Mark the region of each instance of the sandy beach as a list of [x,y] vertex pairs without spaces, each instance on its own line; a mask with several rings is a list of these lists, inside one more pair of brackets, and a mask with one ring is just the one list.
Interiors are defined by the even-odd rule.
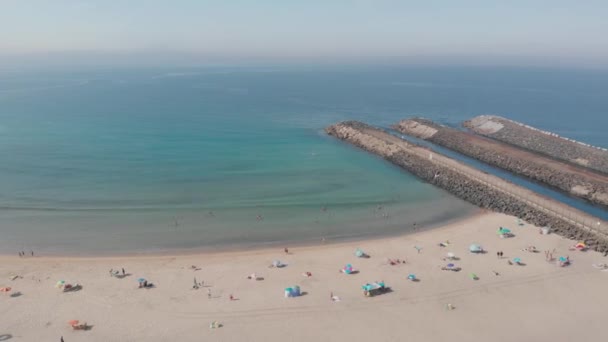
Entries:
[[[568,250],[576,243],[553,234],[541,235],[538,228],[530,225],[518,226],[514,217],[493,213],[485,213],[435,229],[393,238],[335,244],[290,248],[288,255],[281,249],[191,255],[106,258],[0,257],[0,287],[12,287],[8,293],[0,293],[0,341],[59,341],[62,335],[65,342],[84,341],[306,341],[313,339],[317,341],[468,341],[472,340],[505,341],[525,340],[588,341],[601,335],[605,322],[605,310],[608,305],[608,272],[597,269],[591,264],[608,263],[608,259],[595,252]],[[361,285],[382,280],[393,291],[370,298],[363,296]],[[554,251],[553,258],[568,257],[572,264],[564,268],[546,260],[545,250]],[[59,281],[83,284],[80,291],[64,292],[55,285]],[[293,298],[284,298],[284,288],[299,285],[304,295]],[[67,322],[76,319],[91,325],[88,331],[74,331]],[[502,226],[511,229],[515,237],[499,238],[496,230]],[[472,243],[480,244],[488,253],[476,254],[468,252]],[[350,263],[360,273],[347,275],[338,271]],[[138,278],[144,278],[156,286],[149,289],[138,288]],[[128,274],[123,278],[110,276],[109,269],[122,270]],[[460,272],[441,270],[450,262],[461,268]],[[353,254],[359,247],[371,258],[358,258]],[[268,268],[273,260],[280,260],[286,267]],[[454,253],[459,260],[443,261],[448,252]],[[246,279],[252,272],[264,279],[257,281]],[[223,326],[211,330],[210,325],[215,320]],[[520,258],[523,265],[509,264],[514,258]],[[415,274],[419,281],[408,281],[408,274]],[[406,261],[391,266],[388,259]],[[193,290],[194,278],[203,285]],[[534,245],[539,253],[523,250]],[[497,257],[498,250],[505,252],[502,258]],[[330,300],[331,293],[340,301]],[[448,241],[446,248],[438,245]]]

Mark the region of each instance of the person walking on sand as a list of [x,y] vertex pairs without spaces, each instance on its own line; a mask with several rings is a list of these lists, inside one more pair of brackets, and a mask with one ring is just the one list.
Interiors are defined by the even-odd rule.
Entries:
[[211,289],[208,289],[208,299],[211,299],[212,295],[211,293]]
[[126,274],[125,270],[126,269],[122,268],[122,275],[125,276]]
[[32,249],[31,254],[31,256],[34,257],[34,253]]
[[61,336],[60,341],[61,342],[65,342],[63,336]]
[[289,254],[289,252],[287,247],[285,247],[284,250],[285,254]]

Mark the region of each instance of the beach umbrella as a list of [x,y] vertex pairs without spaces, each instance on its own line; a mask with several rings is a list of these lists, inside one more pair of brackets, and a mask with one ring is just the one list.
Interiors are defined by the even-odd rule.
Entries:
[[452,252],[449,252],[445,255],[449,258],[454,258],[455,256],[456,255]]
[[355,256],[357,257],[361,257],[365,254],[364,253],[362,250],[358,249],[355,252]]
[[139,278],[137,281],[140,283],[142,283],[146,281],[147,280],[143,278]]
[[2,287],[1,289],[0,287],[0,292],[7,292],[11,291],[11,287]]
[[586,248],[586,244],[583,242],[578,242],[575,246],[575,248],[580,249],[584,249]]
[[455,264],[451,263],[447,264],[447,267],[450,268],[454,268],[455,266]]
[[67,322],[69,325],[73,326],[78,324],[79,322],[79,320],[71,320]]
[[480,245],[476,244],[471,244],[469,248],[470,251],[473,252],[480,252],[482,251],[482,247]]
[[65,283],[65,281],[64,280],[60,280],[56,283],[55,287],[60,287],[64,285]]
[[567,258],[562,256],[563,257],[559,257],[559,261],[562,262],[566,262],[567,260]]
[[513,262],[518,263],[522,262],[521,261],[521,259],[517,257],[518,258],[514,258],[513,261]]
[[415,280],[416,278],[417,277],[413,274],[409,274],[408,277],[409,280]]
[[274,260],[272,264],[274,267],[278,267],[281,266],[281,262],[278,260]]

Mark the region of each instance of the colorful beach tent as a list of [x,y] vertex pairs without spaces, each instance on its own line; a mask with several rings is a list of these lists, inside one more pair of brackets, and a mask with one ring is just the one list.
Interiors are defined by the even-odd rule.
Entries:
[[272,263],[273,266],[276,267],[281,267],[282,265],[281,261],[279,260],[274,260]]
[[498,234],[502,235],[509,234],[512,232],[508,229],[503,227],[500,227],[499,231],[498,229]]
[[408,277],[408,279],[413,281],[417,279],[416,278],[415,274],[409,274]]
[[296,297],[301,295],[300,287],[296,285],[291,287],[285,288],[285,297]]
[[347,274],[351,274],[353,271],[354,270],[351,264],[347,264],[343,269],[343,273]]
[[581,249],[579,250],[585,249],[587,248],[586,244],[583,242],[578,242],[575,246],[576,249]]
[[521,258],[517,257],[513,259],[513,262],[517,263],[521,263]]
[[357,250],[355,252],[355,256],[358,257],[363,257],[367,254],[360,249],[358,247]]

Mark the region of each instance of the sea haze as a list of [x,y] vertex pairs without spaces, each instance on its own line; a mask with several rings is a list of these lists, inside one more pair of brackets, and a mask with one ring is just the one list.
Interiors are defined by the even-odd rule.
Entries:
[[0,71],[0,253],[14,253],[22,249],[51,254],[84,254],[133,253],[215,248],[260,246],[275,243],[317,242],[322,238],[333,240],[402,233],[443,220],[461,217],[475,211],[471,206],[377,158],[326,136],[322,128],[337,121],[355,119],[382,126],[416,114],[453,126],[478,114],[497,114],[588,143],[608,148],[608,96],[608,74],[589,71],[562,71],[533,69],[463,68],[266,66],[246,67],[216,67],[59,71]]

